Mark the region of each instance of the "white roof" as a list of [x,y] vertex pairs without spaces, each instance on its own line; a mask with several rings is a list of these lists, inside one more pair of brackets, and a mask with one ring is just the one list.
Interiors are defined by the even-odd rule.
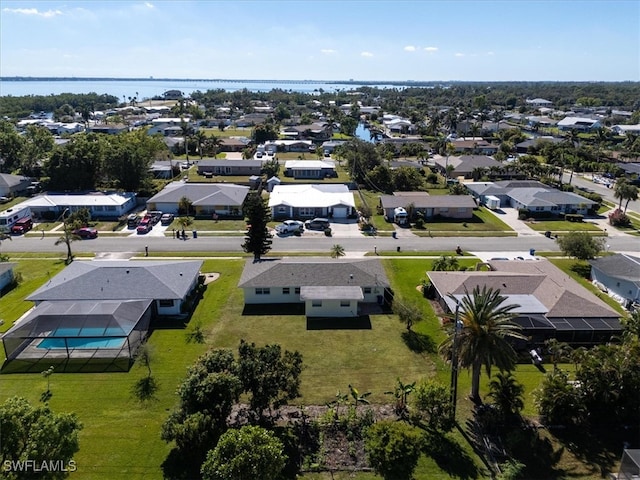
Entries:
[[560,126],[568,126],[578,124],[578,123],[591,124],[598,122],[598,120],[586,117],[573,117],[569,116],[559,121],[557,125]]
[[307,184],[296,184],[292,185],[276,185],[270,195],[268,206],[271,207],[281,205],[285,205],[299,208],[303,207],[318,208],[331,207],[339,205],[347,206],[355,208],[355,203],[353,195],[349,190],[347,186],[342,184],[329,184],[325,185]]
[[300,169],[317,169],[328,168],[332,169],[335,168],[335,162],[331,161],[317,160],[289,160],[285,162],[285,169],[293,169],[291,170]]
[[135,195],[131,193],[115,193],[105,194],[98,192],[93,194],[78,195],[70,194],[44,194],[36,196],[26,200],[20,204],[21,206],[40,207],[72,207],[101,206],[121,206],[130,200]]

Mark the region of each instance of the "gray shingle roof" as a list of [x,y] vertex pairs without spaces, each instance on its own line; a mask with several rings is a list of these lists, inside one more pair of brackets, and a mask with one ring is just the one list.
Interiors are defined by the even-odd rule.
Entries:
[[232,184],[205,184],[185,183],[177,182],[166,187],[147,201],[149,203],[178,203],[183,196],[191,200],[193,205],[234,205],[241,206],[248,192],[250,187]]
[[295,258],[271,259],[255,262],[248,260],[241,276],[238,286],[242,288],[267,287],[277,287],[316,286],[320,287],[335,286],[373,286],[378,285],[386,287],[391,286],[382,265],[378,259],[342,259],[338,260],[329,258]]
[[200,270],[203,261],[75,261],[28,297],[27,300],[35,301],[54,300],[119,300],[142,299],[184,299]]
[[405,192],[397,192],[392,195],[381,195],[380,200],[383,208],[388,208],[405,207],[411,203],[417,208],[438,208],[442,207],[457,208],[475,208],[476,204],[472,197],[467,195],[437,195],[431,196],[425,192],[420,192],[424,195],[412,195],[413,192],[406,192],[410,195],[404,195]]
[[616,319],[620,317],[618,313],[547,260],[537,261],[490,261],[494,271],[486,272],[427,272],[433,283],[441,295],[464,293],[464,286],[470,292],[475,285],[484,286],[500,289],[502,295],[532,295],[549,310],[545,316],[549,319],[554,317],[577,318],[592,318],[596,317]]
[[590,261],[592,267],[611,277],[618,278],[632,282],[640,287],[640,258],[634,256],[623,254],[617,254],[615,255],[603,257]]

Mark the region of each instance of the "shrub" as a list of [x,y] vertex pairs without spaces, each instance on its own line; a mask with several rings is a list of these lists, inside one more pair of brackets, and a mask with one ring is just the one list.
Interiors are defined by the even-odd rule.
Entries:
[[569,221],[570,222],[582,222],[584,217],[580,214],[565,214],[564,216],[565,220]]
[[518,219],[521,220],[525,220],[530,217],[530,211],[527,209],[518,209]]
[[331,228],[326,228],[324,231],[325,236],[330,237],[332,236],[332,232]]
[[631,223],[630,219],[621,209],[617,209],[609,215],[609,222],[612,226],[617,227],[629,227]]

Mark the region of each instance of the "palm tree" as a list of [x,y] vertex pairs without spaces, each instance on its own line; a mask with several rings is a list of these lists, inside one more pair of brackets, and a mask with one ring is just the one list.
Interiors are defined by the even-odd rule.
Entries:
[[345,251],[343,246],[338,244],[334,244],[331,249],[331,257],[334,258],[339,258],[345,256]]
[[206,134],[201,130],[198,130],[193,136],[194,140],[196,141],[197,149],[201,160],[203,157],[203,149],[206,142],[207,138]]
[[523,385],[516,380],[511,371],[499,372],[491,381],[489,385],[490,391],[488,395],[493,401],[500,412],[507,418],[518,415],[524,407],[524,401],[523,399],[524,389]]
[[63,229],[63,235],[56,240],[55,245],[65,244],[67,248],[67,257],[64,264],[69,265],[73,260],[73,256],[71,248],[71,244],[72,242],[80,239],[80,237],[74,234],[73,231],[76,227],[74,225],[70,224],[65,221]]
[[627,208],[628,204],[631,200],[637,200],[638,196],[638,188],[630,183],[628,180],[623,178],[617,181],[615,186],[614,193],[614,198],[619,199],[619,210],[622,210],[622,204],[623,200],[626,200],[626,203],[624,212],[626,213]]
[[553,367],[554,371],[557,371],[557,366],[559,362],[566,361],[571,355],[572,349],[567,343],[561,342],[554,338],[552,338],[545,341],[545,345],[550,357]]
[[[471,399],[477,403],[481,402],[479,391],[481,370],[483,365],[489,377],[491,373],[491,367],[495,365],[501,370],[511,370],[516,362],[516,354],[509,340],[514,339],[527,340],[522,333],[522,327],[511,320],[516,316],[512,311],[520,306],[516,304],[503,305],[508,297],[502,296],[499,289],[475,286],[471,294],[465,289],[465,295],[458,303],[460,310],[458,320],[453,322],[453,327],[449,335],[442,343],[439,348],[440,353],[447,359],[455,359],[459,367],[471,369],[472,375],[472,382]],[[448,318],[455,319],[455,314],[449,314]],[[458,328],[459,321],[462,327]],[[452,296],[455,301],[459,301]]]

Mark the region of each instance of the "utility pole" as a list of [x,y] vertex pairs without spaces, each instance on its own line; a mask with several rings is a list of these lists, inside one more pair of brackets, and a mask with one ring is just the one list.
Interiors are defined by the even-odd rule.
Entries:
[[459,313],[460,303],[456,298],[456,305],[454,321],[454,336],[451,359],[452,370],[451,371],[451,384],[450,388],[452,411],[452,418],[455,422],[457,401],[458,375],[458,336],[460,327],[459,326]]

